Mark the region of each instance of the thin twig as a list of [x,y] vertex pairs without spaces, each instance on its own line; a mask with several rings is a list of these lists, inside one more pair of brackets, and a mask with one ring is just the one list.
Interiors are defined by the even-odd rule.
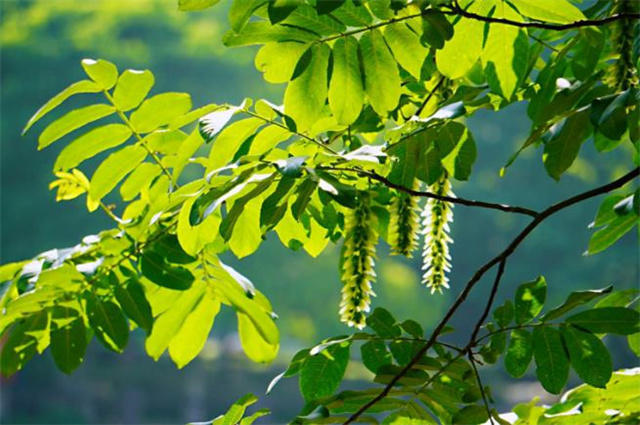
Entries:
[[303,133],[291,130],[291,129],[281,123],[260,115],[247,109],[242,109],[241,111],[255,118],[260,119],[269,124],[277,126],[290,132],[291,133],[303,138],[319,146],[333,154],[338,155],[339,153],[330,147],[323,143]]
[[476,364],[476,362],[470,350],[468,353],[468,357],[470,361],[472,367],[481,393],[482,398],[489,420],[492,425],[495,425],[493,418],[491,414],[491,410],[489,404],[483,384],[478,370]]
[[444,76],[440,78],[440,79],[435,86],[430,92],[428,95],[414,114],[416,116],[420,116],[421,113],[427,104],[431,99],[435,93],[443,83],[445,81],[445,77]]
[[470,338],[469,343],[473,343],[482,325],[486,319],[490,311],[494,301],[504,270],[506,262],[506,257],[500,261],[497,273],[491,291],[489,299],[481,316],[479,320],[478,320]]
[[[176,180],[174,183],[171,174],[161,161],[157,154],[149,147],[139,133],[134,128],[130,121],[122,111],[116,109],[117,114],[126,126],[130,129],[132,133],[138,141],[148,153],[161,169],[161,170],[169,179],[169,181],[177,188],[179,186]],[[107,90],[103,90],[103,94],[115,108],[115,103],[112,97]]]
[[527,215],[533,217],[537,216],[538,212],[524,207],[479,201],[462,198],[439,195],[431,192],[415,190],[392,182],[385,177],[371,171],[368,171],[357,168],[325,167],[320,167],[325,170],[329,170],[349,172],[353,172],[365,177],[378,181],[386,186],[408,194],[412,196],[431,198],[447,202],[468,206],[499,210],[505,212],[515,213]]
[[365,412],[385,397],[393,387],[427,352],[434,344],[440,334],[451,318],[465,300],[473,288],[484,275],[489,270],[495,265],[507,259],[530,233],[547,218],[561,210],[590,198],[606,193],[623,186],[640,175],[640,168],[635,168],[620,178],[607,184],[579,194],[552,205],[537,215],[512,241],[502,252],[490,260],[478,269],[467,283],[452,305],[435,328],[428,341],[400,371],[394,376],[378,395],[362,406],[343,423],[345,425],[354,422]]

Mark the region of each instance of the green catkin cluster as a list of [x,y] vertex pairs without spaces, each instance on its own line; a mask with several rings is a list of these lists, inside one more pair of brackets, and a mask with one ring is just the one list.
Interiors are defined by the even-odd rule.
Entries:
[[372,289],[372,284],[376,277],[374,269],[375,250],[378,236],[374,224],[375,219],[371,209],[369,195],[365,193],[359,193],[357,205],[345,219],[345,239],[343,253],[342,276],[343,287],[342,292],[342,299],[340,305],[340,320],[350,326],[362,329],[366,323],[366,314],[370,309],[371,297],[376,295]]
[[[423,273],[422,282],[430,289],[432,294],[437,291],[442,293],[443,288],[449,288],[447,273],[451,269],[450,261],[449,244],[453,242],[449,234],[450,229],[449,224],[453,219],[453,207],[451,203],[429,198],[422,213],[422,232],[424,236],[423,263],[422,269]],[[454,197],[449,179],[445,175],[429,187],[430,192],[443,196]]]
[[[638,77],[634,59],[634,48],[633,44],[638,36],[639,26],[637,20],[630,18],[620,20],[613,28],[613,33],[612,35],[619,52],[619,58],[610,69],[608,84],[621,90],[625,90],[632,86],[638,85]],[[615,12],[619,14],[627,14],[638,13],[640,10],[640,3],[628,0],[618,0],[615,6]]]
[[[417,208],[417,199],[414,197],[402,192],[398,192],[393,201],[391,207],[390,227],[389,231],[391,248],[391,253],[395,255],[402,255],[411,258],[413,251],[417,248],[418,237],[419,214]],[[417,189],[417,184],[414,184],[414,189]]]

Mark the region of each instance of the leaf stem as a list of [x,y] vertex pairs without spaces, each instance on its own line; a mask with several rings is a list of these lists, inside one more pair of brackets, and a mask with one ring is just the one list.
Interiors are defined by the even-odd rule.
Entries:
[[[173,181],[172,177],[170,173],[166,167],[162,164],[161,160],[158,156],[146,143],[139,133],[135,129],[132,125],[130,121],[123,112],[116,108],[116,112],[123,122],[131,131],[138,141],[148,153],[152,158],[159,166],[164,174],[168,177],[170,182],[176,187],[179,187],[178,183]],[[103,93],[107,99],[111,102],[114,107],[116,106],[114,102],[112,97],[107,90],[103,90]]]

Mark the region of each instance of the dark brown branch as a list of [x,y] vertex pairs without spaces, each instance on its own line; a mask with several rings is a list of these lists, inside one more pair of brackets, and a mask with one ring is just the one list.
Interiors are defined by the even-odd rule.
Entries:
[[473,19],[489,23],[497,23],[514,26],[522,28],[534,28],[554,30],[566,30],[590,26],[600,26],[623,19],[635,19],[640,18],[640,14],[636,13],[621,13],[600,19],[587,19],[565,24],[557,24],[531,21],[527,22],[514,21],[502,18],[497,18],[480,15],[467,11],[458,6],[452,5],[447,5],[448,10],[427,8],[419,13],[394,18],[374,24],[341,33],[323,38],[316,41],[318,43],[322,43],[368,31],[412,19],[421,17],[436,10],[448,15],[462,16],[469,19]]
[[530,233],[548,217],[568,207],[588,199],[611,191],[621,187],[640,175],[640,168],[636,168],[620,178],[607,184],[571,197],[549,207],[537,215],[513,240],[502,252],[479,268],[465,286],[445,315],[435,328],[427,342],[414,356],[389,382],[378,395],[364,405],[343,423],[345,425],[353,422],[363,413],[384,398],[396,384],[427,352],[433,345],[444,328],[477,283],[493,266],[506,260]]
[[484,387],[478,370],[476,364],[476,362],[471,351],[469,349],[468,357],[472,366],[476,380],[480,390],[484,406],[486,410],[491,425],[495,425],[493,418],[491,414],[491,411]]
[[545,22],[539,22],[533,21],[523,22],[515,21],[503,18],[498,18],[480,15],[467,11],[455,4],[445,6],[450,10],[441,12],[448,15],[458,15],[466,18],[473,19],[489,23],[496,23],[525,28],[534,28],[560,31],[592,26],[600,26],[623,19],[636,19],[640,18],[640,13],[623,13],[612,15],[608,17],[600,19],[587,19],[564,24],[556,24]]
[[386,186],[408,194],[412,196],[431,198],[439,200],[467,206],[476,207],[499,210],[505,212],[516,213],[535,217],[539,214],[535,211],[524,207],[516,206],[472,200],[435,194],[431,192],[415,190],[392,182],[386,178],[374,172],[353,168],[327,167],[321,169],[329,170],[351,172],[357,173],[362,176],[378,181]]
[[471,335],[469,342],[471,344],[475,343],[475,340],[479,331],[487,317],[490,311],[494,301],[504,270],[506,262],[506,258],[504,258],[499,264],[497,273],[491,291],[489,299],[482,314],[475,327]]

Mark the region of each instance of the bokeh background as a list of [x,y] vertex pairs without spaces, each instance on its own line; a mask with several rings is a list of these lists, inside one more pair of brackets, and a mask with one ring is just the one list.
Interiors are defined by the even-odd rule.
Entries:
[[[84,77],[79,62],[84,57],[105,58],[123,68],[150,68],[156,76],[155,92],[168,90],[190,92],[196,106],[212,102],[239,102],[245,97],[266,98],[279,104],[284,86],[266,84],[253,66],[254,48],[227,49],[219,41],[228,27],[226,16],[229,1],[203,12],[185,13],[177,11],[177,0],[0,0],[0,102],[1,112],[0,263],[27,258],[51,248],[74,245],[84,236],[110,226],[107,217],[87,213],[82,200],[57,204],[47,186],[52,179],[51,168],[62,143],[39,153],[36,148],[37,130],[21,138],[20,129],[36,109],[68,84]],[[166,356],[155,362],[144,354],[143,337],[137,330],[124,355],[115,355],[92,341],[84,363],[71,377],[58,372],[47,351],[12,378],[0,380],[0,423],[37,424],[121,423],[126,424],[181,423],[212,418],[247,391],[262,396],[271,378],[282,370],[295,350],[349,330],[338,322],[339,282],[337,266],[338,246],[331,246],[316,260],[301,252],[286,251],[272,235],[257,253],[242,261],[226,258],[272,299],[283,339],[280,358],[269,367],[252,364],[242,356],[235,330],[234,314],[223,311],[201,356],[183,369],[178,371]],[[628,146],[599,156],[589,141],[583,147],[579,159],[558,183],[545,174],[539,149],[528,150],[501,179],[497,172],[530,130],[523,103],[498,113],[480,111],[467,122],[476,139],[479,152],[472,182],[453,186],[459,196],[540,208],[565,197],[616,177],[632,166]],[[571,290],[615,285],[617,290],[633,286],[639,281],[638,233],[632,231],[611,249],[592,257],[583,256],[591,232],[588,228],[600,200],[594,199],[562,212],[540,226],[509,261],[497,302],[512,296],[516,285],[544,273],[550,286],[550,304],[558,304]],[[459,206],[455,208],[452,291],[432,297],[419,283],[420,263],[389,256],[387,247],[379,246],[377,294],[374,306],[386,306],[398,319],[414,318],[430,329],[474,270],[502,249],[528,220],[519,216]],[[545,394],[533,380],[533,367],[521,381],[510,380],[500,364],[480,370],[487,382],[495,384],[494,395],[502,412],[517,402]],[[274,412],[263,423],[286,423],[301,405],[296,378],[281,382],[273,393],[261,398],[260,405]],[[487,288],[493,275],[489,272],[453,325],[468,332],[470,314],[478,314],[485,301]],[[613,350],[616,369],[637,363],[623,339],[607,339]],[[368,375],[357,365],[348,369],[348,385],[359,386]],[[78,106],[73,99],[65,107]]]

